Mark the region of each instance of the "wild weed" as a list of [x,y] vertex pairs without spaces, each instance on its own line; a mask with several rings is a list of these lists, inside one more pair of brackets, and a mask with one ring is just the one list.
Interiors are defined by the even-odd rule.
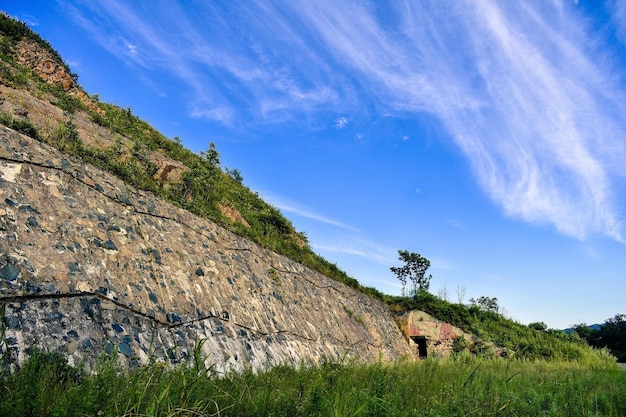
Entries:
[[94,367],[91,373],[70,367],[60,355],[35,352],[28,361],[14,373],[5,377],[0,386],[0,415],[107,416],[135,416],[139,415],[180,416],[452,416],[477,415],[518,416],[522,415],[545,416],[619,416],[626,415],[626,373],[609,364],[603,367],[578,362],[474,358],[466,354],[445,360],[435,359],[389,363],[360,364],[355,362],[337,363],[326,361],[316,365],[279,366],[260,372],[218,374],[205,368],[199,369],[195,363],[173,367],[156,361],[135,370],[125,370],[117,366],[114,358],[105,358]]

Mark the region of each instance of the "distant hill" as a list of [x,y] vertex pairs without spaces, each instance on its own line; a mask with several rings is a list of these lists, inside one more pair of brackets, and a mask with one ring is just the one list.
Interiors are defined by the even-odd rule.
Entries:
[[626,363],[626,314],[617,314],[613,317],[608,319],[602,324],[598,324],[589,326],[581,325],[569,329],[571,334],[576,334],[587,342],[591,346],[601,349],[608,349],[621,363]]
[[[593,324],[591,325],[587,325],[586,327],[590,330],[594,331],[598,331],[601,329],[602,325],[600,324]],[[569,334],[575,331],[575,328],[573,327],[569,327],[571,328],[564,329],[563,332],[567,334]]]

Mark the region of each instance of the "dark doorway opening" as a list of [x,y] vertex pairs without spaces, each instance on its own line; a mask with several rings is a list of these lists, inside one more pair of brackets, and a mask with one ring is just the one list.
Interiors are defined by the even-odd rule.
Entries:
[[427,356],[427,340],[425,336],[411,336],[410,338],[415,342],[418,347],[418,355],[420,359],[426,358]]

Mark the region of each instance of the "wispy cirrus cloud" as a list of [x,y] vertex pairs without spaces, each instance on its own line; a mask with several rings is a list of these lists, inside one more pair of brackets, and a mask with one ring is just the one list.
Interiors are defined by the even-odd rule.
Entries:
[[362,236],[355,236],[351,235],[331,241],[321,241],[313,245],[314,249],[326,253],[334,253],[355,256],[377,263],[386,267],[398,263],[397,258],[397,252],[391,249],[377,244],[369,239]]
[[463,231],[467,230],[466,229],[466,227],[461,223],[454,219],[450,219],[446,220],[446,222],[453,227]]
[[477,180],[496,203],[509,215],[532,223],[551,224],[563,234],[582,239],[597,233],[622,241],[622,212],[616,201],[615,186],[624,177],[624,170],[626,125],[620,115],[626,109],[624,87],[616,83],[610,65],[597,65],[604,52],[590,47],[593,43],[585,31],[585,21],[572,8],[562,3],[505,3],[488,2],[457,2],[453,6],[430,2],[406,2],[398,11],[396,25],[385,28],[370,9],[353,7],[346,13],[346,5],[338,2],[304,8],[311,25],[315,26],[331,48],[361,74],[362,83],[387,106],[400,110],[432,113],[439,117],[472,164]]
[[612,21],[616,28],[616,33],[620,40],[622,45],[626,45],[626,4],[623,2],[615,1],[611,4],[612,12]]
[[39,24],[39,20],[34,16],[27,14],[26,15],[22,15],[17,17],[17,19],[22,21],[28,25],[34,28],[35,28],[40,25]]
[[354,256],[382,265],[387,266],[397,262],[397,250],[380,245],[362,235],[358,229],[350,225],[319,213],[312,209],[305,207],[301,204],[287,198],[268,193],[261,193],[263,199],[284,212],[315,221],[331,227],[326,229],[312,244],[313,249],[327,254],[329,253]]
[[[331,68],[310,46],[296,23],[282,15],[282,7],[261,2],[232,3],[227,7],[214,3],[206,3],[184,8],[178,4],[160,1],[153,2],[149,5],[133,4],[118,0],[106,0],[96,3],[75,3],[59,0],[66,10],[99,44],[122,60],[143,70],[160,70],[169,72],[188,85],[193,96],[190,107],[192,115],[230,124],[237,123],[278,123],[294,119],[294,112],[300,115],[325,109],[331,102],[334,107],[340,99],[329,83]],[[240,108],[235,117],[225,117],[224,109]],[[310,77],[315,73],[317,78],[322,73],[324,80]]]
[[264,199],[277,208],[284,212],[290,213],[322,223],[350,231],[357,232],[358,230],[354,227],[340,221],[330,218],[311,209],[302,206],[302,205],[287,198],[268,193],[261,193]]
[[[611,52],[598,43],[589,24],[572,2],[426,1],[395,2],[392,8],[379,8],[374,3],[321,0],[317,2],[295,1],[270,3],[261,1],[201,4],[191,11],[173,3],[158,2],[145,6],[114,0],[106,0],[94,5],[63,2],[79,24],[105,47],[133,66],[169,71],[190,87],[190,113],[226,124],[295,122],[350,112],[352,120],[375,110],[387,116],[428,113],[438,118],[470,162],[477,182],[506,215],[532,223],[552,225],[563,234],[583,240],[598,233],[622,242],[624,209],[617,196],[625,178],[626,142],[626,89],[611,59]],[[614,1],[606,11],[611,14],[623,49],[626,38],[626,6]]]

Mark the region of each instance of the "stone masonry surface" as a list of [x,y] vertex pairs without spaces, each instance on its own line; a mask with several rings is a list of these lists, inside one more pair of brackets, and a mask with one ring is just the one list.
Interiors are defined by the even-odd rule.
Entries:
[[384,304],[286,258],[269,251],[210,222],[163,201],[153,195],[129,187],[115,177],[92,166],[73,159],[51,147],[0,126],[0,303],[2,307],[4,337],[0,350],[20,364],[32,347],[65,353],[70,364],[84,363],[88,367],[103,354],[115,354],[124,365],[142,364],[152,359],[177,363],[190,360],[198,348],[207,365],[219,371],[265,368],[277,364],[339,360],[347,357],[365,361],[394,359],[412,351]]

